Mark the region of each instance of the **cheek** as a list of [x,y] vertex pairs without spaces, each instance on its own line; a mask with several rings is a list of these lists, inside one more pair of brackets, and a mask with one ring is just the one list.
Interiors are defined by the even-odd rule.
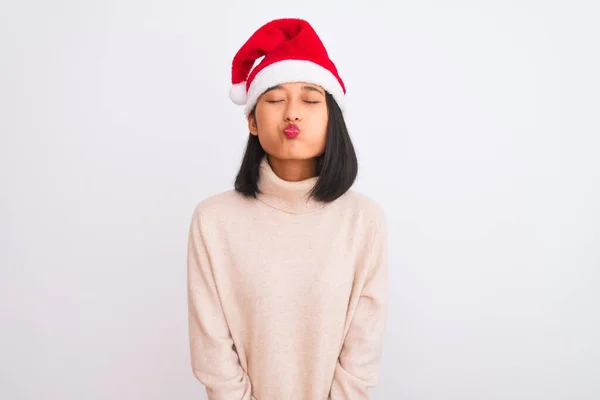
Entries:
[[326,131],[327,130],[328,118],[327,111],[320,113],[314,118],[311,124],[311,131],[314,132],[314,137],[316,141],[323,142],[325,141]]
[[306,152],[308,152],[313,155],[319,155],[324,151],[326,144],[327,120],[326,118],[313,118],[310,124],[305,127],[310,134],[307,134],[302,142],[302,146]]
[[267,115],[262,114],[257,120],[258,126],[258,138],[261,145],[266,152],[270,154],[276,154],[278,150],[281,146],[283,140],[281,136],[277,130],[278,125],[276,120],[272,116],[271,114]]

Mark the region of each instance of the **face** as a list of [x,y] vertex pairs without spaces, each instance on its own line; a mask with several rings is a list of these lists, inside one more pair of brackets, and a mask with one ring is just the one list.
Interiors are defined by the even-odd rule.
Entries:
[[[319,86],[313,84],[301,82],[295,82],[278,85],[268,90],[261,95],[256,103],[255,118],[250,115],[248,119],[249,132],[258,137],[261,145],[268,155],[283,160],[305,160],[318,157],[324,152],[328,119],[328,112],[324,90]],[[297,136],[292,133],[295,128],[289,129],[290,124],[294,124],[298,131]]]

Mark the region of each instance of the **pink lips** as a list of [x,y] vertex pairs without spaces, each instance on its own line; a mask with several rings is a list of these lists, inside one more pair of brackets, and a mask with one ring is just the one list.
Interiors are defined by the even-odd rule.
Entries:
[[299,132],[299,128],[294,124],[288,124],[285,128],[284,130],[284,134],[289,138],[294,138],[298,136],[300,131]]

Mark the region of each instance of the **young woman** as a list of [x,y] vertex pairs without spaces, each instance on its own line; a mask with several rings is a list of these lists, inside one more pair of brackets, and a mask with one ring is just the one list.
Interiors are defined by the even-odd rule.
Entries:
[[[280,19],[269,22],[257,30],[240,49],[233,60],[231,99],[244,108],[250,134],[234,189],[211,196],[198,203],[193,213],[189,235],[188,272],[189,328],[192,370],[196,378],[205,385],[209,400],[368,400],[367,389],[378,382],[387,310],[387,227],[384,211],[375,201],[365,195],[350,189],[356,178],[358,165],[354,149],[343,118],[345,87],[317,34],[306,20]],[[251,71],[256,59],[264,56],[261,62]]]

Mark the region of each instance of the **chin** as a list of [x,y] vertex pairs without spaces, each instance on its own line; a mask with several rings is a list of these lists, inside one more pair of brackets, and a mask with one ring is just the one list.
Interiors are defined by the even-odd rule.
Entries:
[[281,150],[273,152],[266,151],[270,156],[280,160],[308,160],[316,158],[320,155],[318,152],[300,151]]

